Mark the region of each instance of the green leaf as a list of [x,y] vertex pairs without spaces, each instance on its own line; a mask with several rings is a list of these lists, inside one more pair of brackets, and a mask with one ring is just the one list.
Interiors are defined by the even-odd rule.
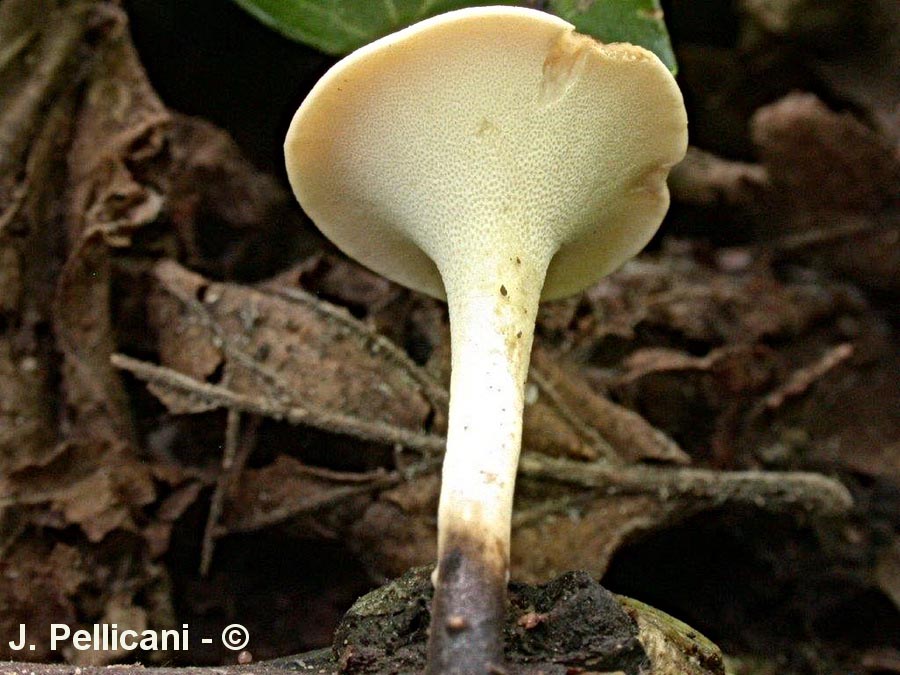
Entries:
[[378,38],[423,19],[452,10],[474,6],[520,4],[514,0],[487,0],[482,2],[470,0],[233,0],[263,23],[292,39],[303,42],[327,53],[337,55],[345,54]]
[[665,24],[659,0],[548,0],[547,9],[573,24],[579,32],[590,35],[604,43],[619,42],[629,42],[643,47],[655,53],[674,75],[677,71],[677,64]]
[[[261,21],[289,38],[308,44],[326,53],[342,55],[389,33],[428,17],[464,7],[495,5],[518,5],[527,4],[519,0],[233,0]],[[546,0],[547,9],[574,24],[577,30],[605,42],[631,42],[652,50],[675,73],[676,64],[658,0]]]

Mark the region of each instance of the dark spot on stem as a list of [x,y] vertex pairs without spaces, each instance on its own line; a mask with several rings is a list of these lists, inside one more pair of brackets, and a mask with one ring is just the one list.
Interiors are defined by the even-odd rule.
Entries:
[[501,295],[505,297],[507,296],[507,290],[505,286],[506,285],[501,285],[500,290]]

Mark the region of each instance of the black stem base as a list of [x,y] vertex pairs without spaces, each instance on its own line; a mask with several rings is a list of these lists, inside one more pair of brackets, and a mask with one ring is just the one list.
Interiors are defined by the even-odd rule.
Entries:
[[450,538],[451,544],[438,564],[439,575],[433,601],[427,656],[427,675],[475,675],[503,672],[503,629],[506,612],[506,563],[486,551],[484,544],[464,535]]

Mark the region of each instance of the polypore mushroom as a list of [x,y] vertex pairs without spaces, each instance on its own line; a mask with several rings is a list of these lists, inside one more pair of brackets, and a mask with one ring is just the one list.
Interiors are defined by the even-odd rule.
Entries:
[[449,422],[438,518],[438,554],[428,660],[430,672],[480,673],[501,662],[513,492],[521,438],[523,399],[538,301],[575,293],[610,272],[645,246],[660,224],[669,202],[665,178],[686,150],[686,116],[680,91],[666,67],[648,50],[627,44],[604,45],[574,31],[569,23],[540,11],[509,7],[463,9],[429,19],[363,47],[339,62],[316,84],[293,118],[285,143],[286,164],[293,191],[312,221],[345,253],[392,280],[448,302],[452,352]]

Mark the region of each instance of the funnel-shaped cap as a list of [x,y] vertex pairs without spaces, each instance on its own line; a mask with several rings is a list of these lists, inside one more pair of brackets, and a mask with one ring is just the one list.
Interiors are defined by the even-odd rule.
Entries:
[[665,176],[687,149],[686,116],[680,91],[666,67],[648,50],[625,44],[603,45],[574,31],[570,24],[546,13],[521,8],[491,7],[460,10],[427,20],[361,48],[335,65],[315,86],[294,117],[285,144],[288,175],[300,203],[319,228],[347,254],[390,279],[437,297],[445,297],[441,275],[457,274],[466,261],[487,255],[552,257],[542,297],[559,297],[583,289],[639,251],[652,238],[669,204]]

